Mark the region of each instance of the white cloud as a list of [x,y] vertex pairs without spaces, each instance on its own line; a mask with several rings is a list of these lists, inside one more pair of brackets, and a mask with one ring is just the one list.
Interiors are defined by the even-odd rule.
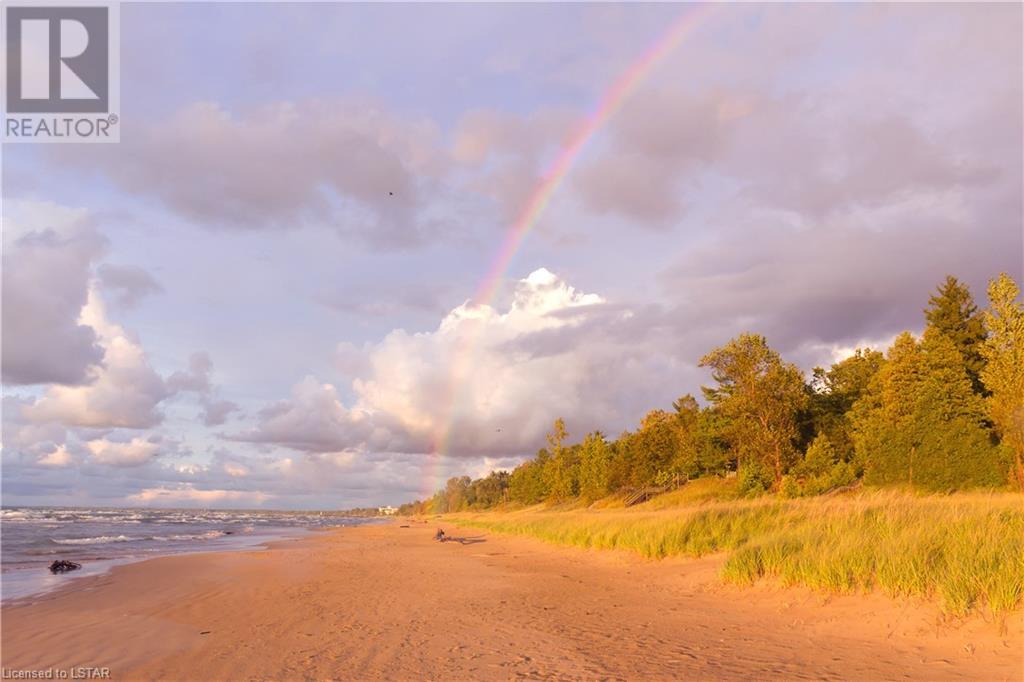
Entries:
[[62,444],[57,446],[54,450],[40,457],[37,462],[41,467],[62,468],[70,466],[73,462],[72,458],[65,445]]
[[141,345],[120,326],[108,320],[98,293],[92,290],[80,317],[80,323],[95,330],[103,348],[102,366],[91,368],[91,383],[79,386],[50,385],[37,402],[25,408],[24,413],[27,421],[38,422],[56,421],[71,426],[146,428],[159,424],[163,418],[158,409],[159,404],[171,394],[161,377],[152,368]]
[[160,450],[160,444],[137,437],[126,443],[113,442],[103,438],[86,442],[86,447],[91,454],[93,460],[101,464],[119,467],[131,467],[144,465],[152,460]]
[[138,492],[127,496],[127,502],[143,504],[150,506],[197,505],[213,505],[223,503],[240,503],[261,505],[274,496],[258,491],[244,491],[217,489],[198,489],[190,485],[185,485],[177,488],[163,487],[145,488]]
[[378,343],[366,347],[362,372],[351,385],[355,399],[350,407],[342,403],[336,387],[308,377],[294,387],[291,399],[265,408],[255,429],[232,436],[238,440],[278,444],[302,451],[325,453],[377,452],[426,453],[441,448],[451,455],[468,456],[526,454],[539,446],[555,417],[565,417],[576,432],[600,428],[623,428],[653,404],[672,400],[671,360],[651,353],[644,338],[623,331],[634,319],[632,311],[612,307],[598,294],[580,292],[543,267],[517,283],[508,309],[503,312],[491,305],[467,302],[448,313],[434,331],[414,334],[395,329]]
[[247,467],[233,462],[224,463],[224,470],[230,477],[244,477],[248,475],[249,471]]

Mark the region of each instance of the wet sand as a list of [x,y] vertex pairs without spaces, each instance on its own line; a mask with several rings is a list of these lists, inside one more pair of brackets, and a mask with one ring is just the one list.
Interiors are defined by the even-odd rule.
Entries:
[[724,586],[714,577],[721,559],[650,561],[622,554],[553,547],[533,540],[445,529],[468,542],[434,542],[435,525],[391,525],[340,529],[273,545],[270,550],[166,557],[114,569],[109,575],[82,579],[63,591],[2,608],[2,664],[6,671],[108,667],[113,679],[235,680],[240,679],[497,679],[520,678],[589,679],[920,679],[1022,680],[1024,657],[1019,613],[1000,626],[977,616],[955,624],[944,620],[934,605],[873,595],[830,597],[804,590],[763,586],[747,589]]

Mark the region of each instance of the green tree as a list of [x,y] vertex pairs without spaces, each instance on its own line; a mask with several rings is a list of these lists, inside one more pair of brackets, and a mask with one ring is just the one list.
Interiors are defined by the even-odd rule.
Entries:
[[777,485],[796,452],[794,441],[797,437],[797,416],[806,404],[807,397],[802,376],[797,366],[782,361],[778,353],[770,348],[762,335],[743,334],[701,358],[700,366],[710,368],[717,387],[702,387],[706,399],[720,411],[727,421],[727,439],[742,463],[755,461],[769,468]]
[[688,393],[672,403],[675,410],[677,437],[676,451],[667,473],[679,478],[684,481],[698,476],[703,473],[703,464],[701,460],[701,409],[695,398]]
[[870,349],[857,349],[854,354],[831,366],[828,370],[818,367],[813,370],[810,399],[810,409],[814,435],[824,434],[833,445],[840,459],[850,462],[854,453],[849,413],[854,403],[865,393],[884,362],[884,354]]
[[659,477],[668,479],[673,477],[673,467],[681,450],[681,428],[677,416],[664,410],[651,410],[643,419],[630,444],[634,449],[633,464],[633,485],[640,487],[658,482]]
[[534,459],[525,462],[514,469],[510,478],[510,498],[516,502],[529,505],[539,503],[548,498],[550,491],[546,480],[545,473],[550,456],[546,449],[541,449]]
[[728,421],[722,414],[720,410],[710,407],[701,410],[695,425],[694,440],[697,453],[696,465],[691,477],[710,474],[723,475],[728,471],[735,468],[735,462],[730,453],[727,437],[727,431]]
[[838,460],[838,453],[826,434],[819,434],[812,443],[805,454],[804,460],[799,467],[799,474],[814,476],[826,473]]
[[601,498],[609,494],[610,470],[612,452],[603,435],[599,432],[595,432],[588,435],[583,442],[580,452],[579,475],[579,494],[585,501],[593,501]]
[[1019,301],[1020,289],[1012,278],[1003,273],[989,284],[988,293],[990,305],[983,318],[987,333],[987,338],[981,351],[986,361],[982,374],[983,381],[990,394],[987,401],[988,412],[1004,446],[1011,452],[1013,457],[1012,476],[1017,485],[1024,491],[1024,305]]
[[870,389],[855,406],[851,418],[854,424],[854,443],[865,468],[865,480],[875,484],[904,483],[930,490],[945,491],[969,487],[999,485],[1002,478],[997,455],[985,425],[984,402],[974,391],[959,350],[949,337],[930,326],[920,344],[906,331],[896,339],[885,364]]
[[961,354],[969,378],[975,391],[981,393],[986,390],[980,376],[985,362],[982,353],[982,348],[986,335],[984,323],[968,287],[952,276],[947,276],[945,281],[929,299],[928,306],[924,311],[928,325],[949,338]]
[[510,474],[506,471],[492,471],[487,477],[475,480],[471,485],[473,507],[485,509],[493,507],[506,501],[507,493],[510,483]]
[[888,351],[886,362],[872,380],[869,388],[854,405],[849,416],[852,427],[852,437],[857,458],[865,471],[865,481],[876,484],[906,482],[911,478],[913,454],[918,446],[911,429],[918,389],[924,370],[923,358],[917,342],[909,332],[904,332],[897,337]]
[[564,447],[564,443],[568,436],[563,419],[559,418],[555,421],[552,432],[547,435],[547,440],[551,450],[551,456],[545,467],[544,474],[547,485],[549,499],[553,501],[562,501],[575,496],[578,491],[578,468],[575,459],[575,449]]

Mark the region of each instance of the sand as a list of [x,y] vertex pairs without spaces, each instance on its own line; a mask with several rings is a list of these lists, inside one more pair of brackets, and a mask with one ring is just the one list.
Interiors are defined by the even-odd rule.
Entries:
[[531,678],[566,679],[943,679],[1020,680],[1024,671],[1020,616],[999,625],[976,616],[958,623],[945,622],[934,605],[870,595],[830,597],[808,591],[765,586],[743,589],[723,585],[714,577],[721,558],[651,561],[622,554],[553,547],[536,541],[446,528],[450,534],[477,539],[467,544],[434,542],[434,525],[392,525],[341,529],[255,551],[167,557],[117,568],[105,576],[81,579],[62,591],[2,608],[2,663],[6,671],[52,669],[87,676],[80,668],[109,668],[112,679],[235,680],[240,679],[332,679],[445,680]]

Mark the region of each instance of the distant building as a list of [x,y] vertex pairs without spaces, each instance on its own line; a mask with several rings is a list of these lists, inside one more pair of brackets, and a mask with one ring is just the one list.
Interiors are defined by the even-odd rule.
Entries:
[[396,514],[398,510],[397,508],[390,506],[383,506],[378,508],[379,515],[390,516]]

